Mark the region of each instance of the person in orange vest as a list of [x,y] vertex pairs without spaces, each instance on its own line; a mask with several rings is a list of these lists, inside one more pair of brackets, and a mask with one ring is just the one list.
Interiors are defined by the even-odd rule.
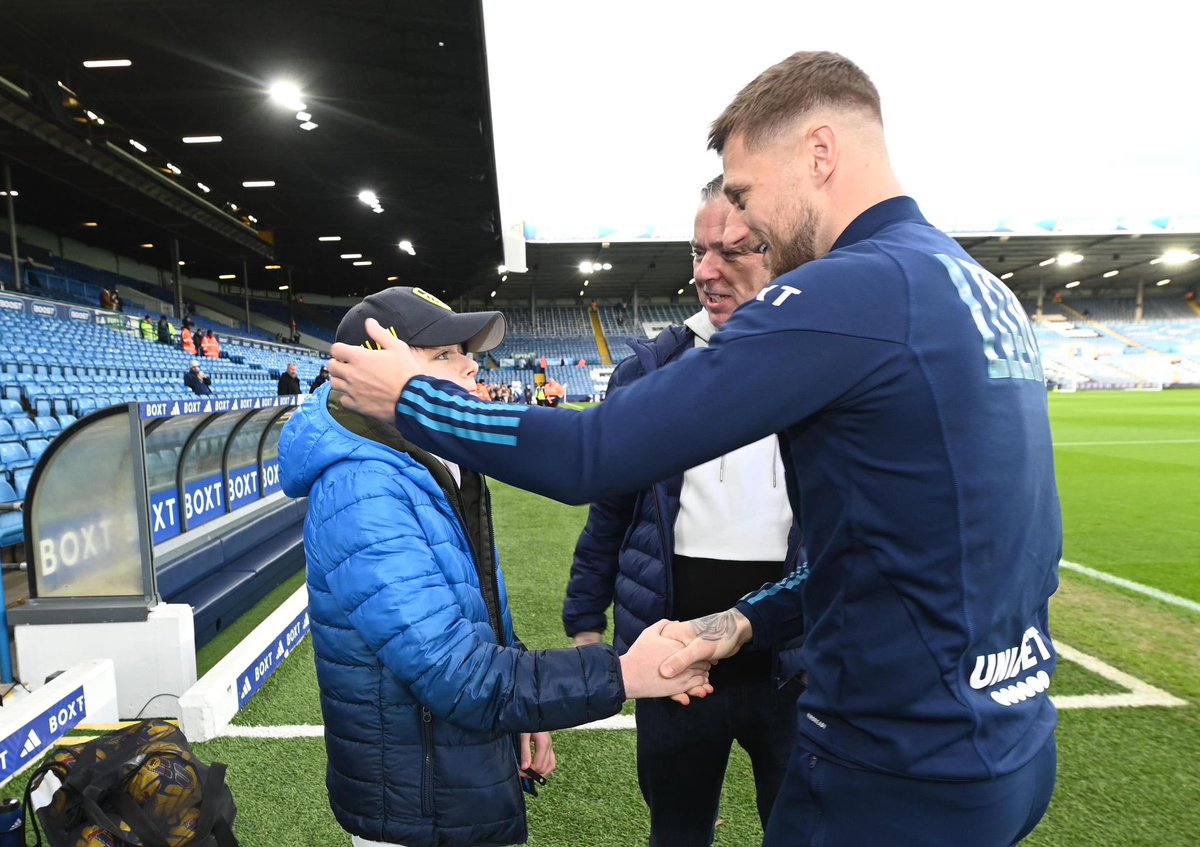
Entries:
[[205,335],[201,340],[201,349],[205,357],[212,359],[218,359],[220,356],[220,345],[218,340],[211,330],[207,330]]
[[545,386],[545,391],[547,399],[547,404],[552,407],[556,407],[564,401],[566,396],[565,386],[554,379],[549,379]]
[[548,361],[544,353],[540,358],[539,362],[541,371],[546,374],[548,366]]
[[193,356],[197,355],[197,350],[189,321],[183,323],[181,334],[181,342],[183,351],[188,354]]
[[482,380],[478,380],[474,388],[473,392],[478,398],[485,401],[489,401],[492,399],[489,388]]

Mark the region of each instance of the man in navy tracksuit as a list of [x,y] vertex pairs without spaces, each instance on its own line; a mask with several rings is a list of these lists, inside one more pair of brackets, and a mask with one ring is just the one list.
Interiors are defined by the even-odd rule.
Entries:
[[[1029,324],[1013,294],[924,218],[913,200],[903,195],[887,155],[877,90],[859,68],[835,53],[798,53],[764,72],[741,91],[714,124],[709,144],[723,155],[726,192],[751,230],[764,240],[777,280],[735,313],[710,346],[634,383],[595,409],[572,415],[490,409],[448,384],[416,376],[407,349],[372,327],[387,349],[363,352],[335,346],[331,374],[354,408],[395,422],[405,437],[438,454],[508,482],[568,502],[587,501],[638,488],[770,433],[780,433],[793,508],[804,527],[809,565],[724,613],[677,625],[676,637],[697,636],[676,659],[729,656],[741,646],[767,647],[805,627],[803,658],[809,685],[799,700],[799,739],[766,834],[766,845],[926,845],[1006,847],[1026,836],[1045,813],[1054,785],[1056,713],[1047,692],[1057,659],[1047,624],[1048,600],[1056,587],[1062,535],[1041,361]],[[732,412],[722,427],[694,427],[695,410],[719,393]],[[674,401],[643,414],[662,395]],[[546,455],[554,455],[554,474],[544,472]]]
[[[563,610],[564,627],[576,646],[602,642],[608,606],[613,605],[614,644],[622,654],[646,627],[663,618],[691,619],[726,610],[747,593],[779,580],[795,566],[800,538],[788,499],[778,437],[773,434],[639,491],[592,504],[576,549]],[[709,847],[712,843],[732,744],[736,741],[748,754],[753,770],[758,813],[765,828],[795,741],[795,701],[801,685],[789,648],[774,668],[773,651],[745,651],[711,670],[712,695],[685,707],[662,697],[636,703],[638,780],[650,815],[650,847]],[[655,339],[632,342],[634,353],[615,369],[606,391],[608,398],[647,374],[678,361],[689,349],[706,346],[740,304],[753,299],[771,279],[756,239],[746,226],[726,227],[732,209],[719,176],[703,188],[692,240],[694,287],[703,307],[679,326],[668,326]],[[695,427],[722,427],[727,409],[719,396],[698,413]]]

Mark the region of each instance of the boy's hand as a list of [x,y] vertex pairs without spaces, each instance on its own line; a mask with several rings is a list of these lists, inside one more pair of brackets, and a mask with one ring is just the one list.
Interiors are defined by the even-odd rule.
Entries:
[[707,661],[697,661],[670,679],[660,674],[659,667],[669,658],[682,653],[686,649],[684,644],[662,634],[668,622],[663,620],[646,628],[631,647],[620,659],[623,683],[627,697],[634,699],[664,697],[670,697],[687,706],[690,696],[702,697],[713,691],[707,680],[707,673],[711,664]]
[[376,319],[370,318],[364,323],[367,333],[379,349],[375,350],[336,342],[331,349],[332,360],[328,366],[332,388],[343,393],[343,405],[352,411],[390,423],[395,422],[395,408],[405,384],[420,373],[417,361],[406,344],[381,327]]
[[554,751],[551,734],[546,732],[520,734],[521,757],[520,769],[523,775],[530,769],[543,777],[549,776],[556,768],[556,755]]

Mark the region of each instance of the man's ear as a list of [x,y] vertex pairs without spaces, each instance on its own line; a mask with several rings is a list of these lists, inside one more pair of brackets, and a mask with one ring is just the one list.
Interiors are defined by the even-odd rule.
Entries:
[[816,185],[823,185],[831,176],[836,169],[839,152],[837,133],[830,124],[816,124],[805,134],[805,147],[806,161],[809,165],[809,174]]

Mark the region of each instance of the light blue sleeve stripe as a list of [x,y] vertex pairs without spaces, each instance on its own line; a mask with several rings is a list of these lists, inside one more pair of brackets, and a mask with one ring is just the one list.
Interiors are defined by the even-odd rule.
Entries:
[[[432,403],[418,393],[406,389],[403,393],[401,399],[402,403],[409,403],[419,406],[431,413],[447,417],[465,424],[475,424],[485,426],[510,427],[517,427],[520,423],[520,418],[498,415],[493,412],[489,414],[476,414],[457,411],[440,404]],[[450,395],[443,395],[448,399],[454,400]]]
[[[476,409],[491,414],[498,414],[497,406],[509,404],[500,404],[462,397],[450,394],[435,388],[422,380],[418,379],[410,382],[406,390],[423,393],[435,400],[449,403],[462,408]],[[505,413],[518,413],[527,411],[528,406],[518,405],[513,408],[505,408]]]
[[465,440],[505,446],[517,446],[517,436],[499,434],[461,428],[445,423],[434,420],[406,406],[402,405],[397,408],[399,413],[410,417],[427,429],[448,434]]
[[809,575],[809,568],[806,561],[791,572],[785,579],[778,583],[769,586],[747,595],[740,601],[753,605],[778,593],[785,590],[794,590],[800,587],[807,579]]

